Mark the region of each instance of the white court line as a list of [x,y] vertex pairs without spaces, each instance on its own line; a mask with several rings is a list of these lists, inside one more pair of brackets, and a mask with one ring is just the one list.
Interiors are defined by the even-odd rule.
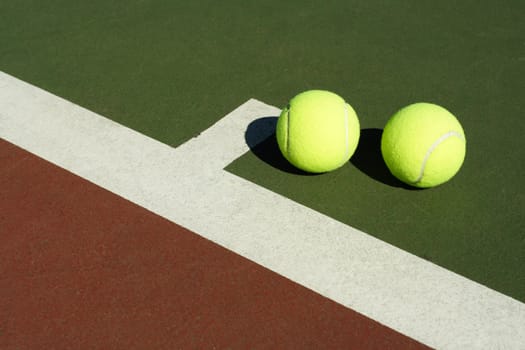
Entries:
[[177,148],[172,148],[40,89],[0,72],[0,137],[203,236],[308,288],[430,346],[442,349],[525,349],[525,304],[437,266],[223,170],[225,166],[248,150],[244,136],[247,126],[260,117],[279,114],[279,109],[251,99],[200,135]]

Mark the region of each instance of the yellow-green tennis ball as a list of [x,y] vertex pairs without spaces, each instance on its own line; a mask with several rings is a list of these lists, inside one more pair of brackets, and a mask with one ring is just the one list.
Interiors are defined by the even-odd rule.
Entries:
[[334,170],[342,166],[351,158],[357,146],[360,134],[360,130],[358,118],[354,110],[343,98],[332,92],[321,90],[309,90],[301,93],[291,99],[289,103],[282,111],[278,120],[276,130],[276,136],[279,147],[284,157],[294,166],[304,171],[314,173],[321,173]]
[[430,103],[416,103],[401,109],[390,118],[384,129],[381,142],[381,149],[384,160],[391,173],[400,180],[412,186],[424,188],[437,186],[450,180],[460,169],[464,161],[466,150],[466,140],[463,128],[454,115],[444,108]]

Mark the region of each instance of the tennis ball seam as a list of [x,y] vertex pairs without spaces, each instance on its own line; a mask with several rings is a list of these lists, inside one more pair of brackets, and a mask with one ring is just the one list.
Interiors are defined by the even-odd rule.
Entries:
[[349,127],[348,106],[346,102],[344,101],[343,100],[344,105],[345,115],[345,142],[346,148],[344,157],[345,161],[349,156]]
[[287,121],[286,119],[287,125],[287,132],[285,142],[285,148],[288,159],[290,156],[290,148],[289,143],[290,131],[291,109],[291,105],[289,105],[287,109]]
[[427,151],[423,160],[418,178],[413,182],[413,184],[417,184],[421,182],[424,176],[426,165],[432,154],[435,149],[446,140],[451,137],[457,137],[462,140],[464,139],[460,132],[454,131],[449,131],[441,136],[431,145]]

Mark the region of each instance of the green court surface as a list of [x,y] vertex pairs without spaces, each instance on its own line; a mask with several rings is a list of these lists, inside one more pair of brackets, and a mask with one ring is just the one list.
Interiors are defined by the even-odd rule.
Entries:
[[[24,0],[0,3],[0,69],[174,147],[198,134],[250,97],[281,107],[299,91],[318,87],[339,93],[355,108],[362,125],[361,142],[351,162],[333,173],[313,176],[298,173],[282,159],[271,137],[226,168],[231,172],[317,210],[383,240],[519,300],[525,302],[525,249],[523,207],[524,140],[523,105],[525,70],[525,23],[522,19],[525,3],[521,1],[306,1],[130,1],[114,3],[100,0],[87,2]],[[462,123],[467,136],[467,157],[461,172],[450,182],[434,189],[414,190],[401,185],[388,174],[377,150],[381,132],[389,116],[401,107],[417,101],[435,102],[452,111]],[[277,116],[271,114],[247,127],[246,140],[257,131],[258,123],[274,123]]]

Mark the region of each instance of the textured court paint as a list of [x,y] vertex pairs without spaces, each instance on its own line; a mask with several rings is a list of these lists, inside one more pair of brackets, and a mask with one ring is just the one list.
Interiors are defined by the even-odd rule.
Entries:
[[[456,112],[473,136],[470,141],[474,151],[454,181],[428,195],[391,188],[389,178],[368,169],[345,166],[340,176],[328,177],[334,191],[328,186],[306,187],[303,181],[284,181],[277,171],[252,153],[228,169],[244,177],[252,166],[253,181],[315,209],[417,254],[525,302],[525,271],[521,265],[525,258],[525,242],[521,241],[525,217],[514,209],[523,207],[525,193],[514,191],[522,184],[524,139],[521,123],[522,70],[525,51],[523,36],[525,22],[519,19],[525,8],[525,2],[463,1],[451,6],[445,2],[325,1],[212,2],[148,1],[116,2],[93,0],[85,3],[69,2],[1,1],[0,69],[59,95],[172,146],[182,144],[252,96],[280,107],[285,105],[290,94],[309,88],[328,88],[348,98],[362,115],[364,128],[381,128],[390,114],[398,107],[417,100],[438,100]],[[447,200],[458,204],[446,214],[456,213],[457,219],[438,223],[430,213],[446,204]],[[414,205],[419,212],[427,213],[420,220],[411,220]],[[214,17],[206,26],[195,26],[206,16]],[[468,243],[473,234],[476,240],[478,249]],[[301,198],[301,193],[311,193],[310,200]],[[392,201],[397,202],[394,210],[387,210]],[[380,202],[385,194],[394,199]],[[314,200],[324,193],[326,200]],[[430,238],[422,239],[419,230]]]
[[[252,99],[229,114],[199,136],[174,149],[7,75],[0,74],[0,102],[4,107],[0,115],[0,136],[30,151],[193,231],[294,281],[430,346],[440,348],[522,348],[525,343],[525,305],[517,301],[414,256],[292,201],[224,171],[225,166],[248,150],[243,133],[253,120],[270,115],[278,115],[278,109]],[[260,135],[261,141],[274,130],[268,130]]]
[[0,309],[10,311],[0,314],[0,349],[55,349],[62,348],[85,349],[105,348],[180,349],[328,348],[391,349],[427,349],[420,344],[260,266],[191,232],[0,139],[0,184],[2,188],[0,227]]

